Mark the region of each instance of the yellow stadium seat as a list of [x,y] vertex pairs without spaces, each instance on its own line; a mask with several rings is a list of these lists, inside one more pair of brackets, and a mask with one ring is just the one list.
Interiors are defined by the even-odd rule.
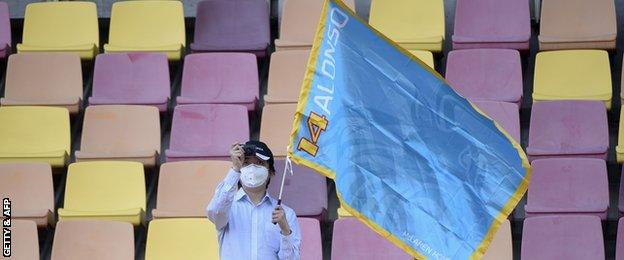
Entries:
[[65,192],[64,207],[58,209],[59,220],[87,219],[121,221],[130,223],[136,226],[143,222],[146,205],[146,195],[143,164],[136,162],[108,161],[100,161],[96,162],[85,162],[69,164]]
[[96,4],[91,2],[47,2],[45,3],[34,3],[28,4],[25,11],[22,43],[17,45],[17,49],[19,53],[26,52],[75,52],[79,54],[82,59],[93,59],[95,55],[99,52],[99,40],[98,17]]
[[66,164],[70,151],[70,123],[69,112],[66,108],[44,107],[12,106],[10,107],[0,107],[0,162],[45,162],[50,164],[54,167],[62,167]]
[[533,98],[534,101],[556,100],[596,100],[603,101],[609,110],[611,106],[612,90],[611,74],[609,58],[609,54],[605,51],[601,50],[567,50],[563,51],[556,51],[542,52],[537,54],[535,68]]
[[444,5],[443,0],[372,0],[370,9],[369,24],[391,39],[409,50],[427,50],[435,52],[441,52],[445,34],[445,26]]
[[429,51],[415,50],[410,50],[410,53],[417,57],[419,59],[424,63],[430,67],[431,69],[435,70],[435,65],[434,60],[433,53]]
[[213,224],[206,218],[195,218],[193,219],[180,218],[176,219],[162,219],[150,221],[147,238],[145,257],[146,260],[160,260],[181,259],[190,260],[219,259],[219,246],[217,238],[217,233]]
[[179,60],[185,47],[185,25],[182,1],[124,1],[114,3],[112,7],[110,23],[109,42],[104,46],[105,52],[109,53],[120,52],[165,52],[170,60]]
[[617,162],[620,163],[624,163],[624,106],[622,106],[620,112],[620,118],[618,134],[618,142],[616,148],[616,152]]

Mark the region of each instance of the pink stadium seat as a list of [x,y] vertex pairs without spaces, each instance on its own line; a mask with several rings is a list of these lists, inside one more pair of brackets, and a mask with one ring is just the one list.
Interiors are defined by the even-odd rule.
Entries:
[[334,223],[332,245],[332,259],[358,259],[362,260],[385,259],[393,259],[397,260],[401,259],[412,260],[413,257],[394,245],[385,238],[379,235],[357,219],[349,217],[337,219]]
[[254,55],[246,53],[204,53],[202,54],[193,54],[185,57],[184,68],[181,90],[181,95],[177,99],[177,104],[237,104],[246,106],[251,111],[256,109],[259,93],[259,84],[257,63]]
[[543,101],[534,103],[532,108],[531,117],[529,139],[527,151],[530,160],[555,157],[584,157],[597,158],[605,160],[607,151],[609,146],[607,114],[603,102],[599,101]]
[[21,219],[34,221],[40,227],[46,227],[55,223],[54,209],[55,209],[52,173],[51,166],[46,163],[31,162],[33,163],[0,163],[0,198],[10,198],[12,205],[12,214],[11,216],[13,220]]
[[114,54],[101,54],[96,57],[94,69],[92,95],[89,99],[90,105],[149,105],[157,107],[162,112],[167,111],[168,102],[170,97],[170,91],[169,67],[167,56],[161,53],[116,53]]
[[247,109],[244,106],[234,105],[194,104],[196,105],[179,105],[175,108],[172,122],[170,144],[169,148],[165,151],[168,162],[188,160],[204,160],[208,159],[217,160],[229,160],[229,152],[231,145],[235,142],[243,142],[249,139],[250,134]]
[[458,0],[455,9],[455,15],[453,39],[453,49],[482,48],[500,48],[524,50],[529,50],[529,42],[531,35],[531,25],[529,9],[529,3],[524,0]]
[[[312,217],[321,220],[327,208],[327,187],[326,178],[313,170],[303,166],[293,165],[293,176],[287,174],[284,187],[283,203],[293,209],[298,216],[302,217]],[[272,179],[268,191],[274,198],[278,198],[279,192],[285,161],[278,158],[275,162],[276,175]]]
[[615,259],[618,260],[624,260],[624,218],[620,218],[618,222],[617,236],[616,241],[616,254]]
[[473,102],[475,105],[500,125],[514,140],[520,144],[520,124],[519,113],[518,108],[516,104],[504,102],[484,101]]
[[[198,52],[204,51],[217,52],[250,52],[262,57],[266,55],[270,40],[269,11],[269,7],[268,2],[252,0],[206,0],[198,3],[195,24],[195,42],[191,44],[191,50]],[[236,16],[236,20],[231,18]]]
[[70,221],[60,221],[55,231],[51,260],[79,259],[102,260],[112,259],[121,260],[131,260],[135,258],[134,251],[134,233],[133,226],[129,223],[113,221],[91,220],[87,221],[83,220],[74,220]]
[[10,21],[9,8],[7,2],[0,2],[0,58],[6,58],[11,53],[12,49],[11,26]]
[[319,221],[316,219],[307,218],[303,218],[299,217],[298,221],[300,228],[302,240],[301,242],[300,253],[301,260],[322,260],[323,258],[322,241]]
[[601,260],[605,258],[602,228],[600,218],[596,216],[570,215],[568,216],[555,215],[553,216],[546,216],[534,217],[525,219],[523,229],[522,240],[521,259],[542,260],[564,259],[569,260]]
[[452,87],[461,95],[470,100],[481,100],[496,101],[516,103],[519,107],[521,103],[523,94],[523,82],[521,61],[519,52],[515,50],[493,49],[475,49],[473,50],[462,50],[449,52],[446,68],[446,78]]
[[527,197],[527,203],[525,207],[526,215],[528,217],[550,214],[586,214],[599,216],[602,220],[606,220],[609,203],[609,191],[606,162],[600,159],[584,158],[555,158],[535,160],[531,163],[533,171]]
[[15,260],[13,259],[24,260],[40,260],[39,247],[39,241],[37,227],[35,222],[27,220],[19,220],[15,219],[11,221],[11,257],[6,258],[0,255],[0,259]]

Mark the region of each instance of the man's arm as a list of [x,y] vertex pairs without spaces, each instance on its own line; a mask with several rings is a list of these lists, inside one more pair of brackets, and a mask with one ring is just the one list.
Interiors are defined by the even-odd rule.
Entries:
[[296,215],[292,209],[287,209],[289,210],[285,210],[286,217],[290,230],[290,234],[281,234],[280,248],[278,254],[279,259],[284,260],[300,260],[300,250],[301,236],[299,226]]
[[229,213],[237,190],[237,186],[240,175],[241,174],[232,169],[231,168],[224,180],[217,186],[215,194],[207,207],[207,215],[210,220],[215,224],[217,231],[223,228],[227,225],[229,217]]

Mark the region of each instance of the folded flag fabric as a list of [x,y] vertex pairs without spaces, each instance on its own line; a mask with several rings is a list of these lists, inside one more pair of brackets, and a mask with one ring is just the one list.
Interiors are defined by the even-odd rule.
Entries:
[[480,258],[485,252],[501,222],[508,216],[526,191],[530,174],[530,166],[522,148],[499,126],[451,88],[441,76],[359,18],[339,0],[326,0],[309,61],[295,117],[290,143],[289,154],[296,163],[305,165],[334,180],[339,198],[344,208],[390,241],[419,259],[457,259]]

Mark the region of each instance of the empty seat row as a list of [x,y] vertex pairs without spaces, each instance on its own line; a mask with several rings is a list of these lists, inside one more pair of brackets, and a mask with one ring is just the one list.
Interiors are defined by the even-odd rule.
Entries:
[[[3,106],[29,105],[55,106],[68,108],[71,114],[79,113],[82,103],[83,92],[82,69],[78,55],[67,53],[38,53],[36,54],[16,54],[9,56],[4,97],[0,101]],[[122,54],[101,54],[96,57],[94,70],[92,95],[88,102],[93,105],[148,105],[157,107],[161,112],[167,111],[171,92],[168,61],[165,54],[158,53],[126,53]],[[238,53],[207,53],[186,56],[182,81],[181,96],[177,98],[177,104],[237,104],[246,106],[249,111],[256,110],[259,92],[259,80],[256,59],[252,54]]]
[[[69,164],[67,176],[64,205],[58,210],[59,220],[88,219],[98,219],[123,221],[137,225],[143,223],[145,215],[145,193],[144,170],[141,164],[136,162],[106,161],[104,162],[85,162]],[[168,218],[202,218],[206,216],[205,209],[214,194],[215,189],[225,176],[231,166],[231,161],[186,161],[163,164],[160,169],[156,206],[152,213],[153,219]],[[51,166],[44,163],[0,163],[0,195],[10,198],[14,202],[13,218],[34,221],[39,227],[52,226],[56,223],[54,212],[55,208]],[[285,197],[283,203],[293,208],[298,216],[310,217],[322,220],[327,208],[327,184],[324,177],[305,167],[295,166],[296,175],[290,176],[284,186],[284,191],[290,195]],[[280,181],[273,181],[268,190],[273,197],[278,195]],[[280,178],[284,165],[284,160],[277,160],[275,164],[278,174],[273,178]]]

